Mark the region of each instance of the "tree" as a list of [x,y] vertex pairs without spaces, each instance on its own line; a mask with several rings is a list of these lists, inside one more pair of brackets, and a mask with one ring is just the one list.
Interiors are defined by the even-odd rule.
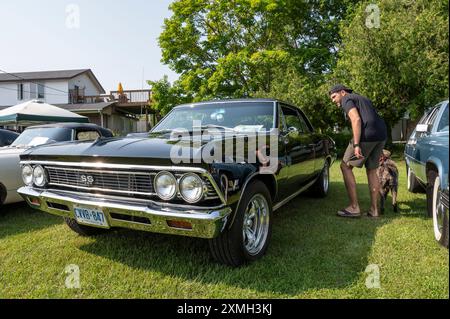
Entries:
[[336,46],[339,42],[338,24],[347,9],[348,3],[356,2],[348,0],[315,0],[309,1],[287,0],[178,0],[169,5],[174,14],[164,22],[164,29],[158,40],[163,54],[162,61],[167,64],[180,75],[179,83],[181,88],[196,100],[215,98],[250,97],[259,92],[264,94],[271,93],[285,71],[293,72],[314,87],[336,64]]
[[[336,80],[344,82],[360,93],[371,98],[390,128],[409,110],[413,118],[418,118],[426,108],[431,106],[441,100],[448,98],[448,70],[449,57],[448,2],[441,0],[381,0],[377,2],[378,7],[368,7],[371,1],[365,1],[357,6],[350,18],[342,23],[341,28],[342,44],[339,51],[339,59],[335,75]],[[379,28],[376,24],[376,16],[378,8],[380,13]]]
[[179,104],[186,103],[192,101],[192,97],[184,93],[177,81],[172,85],[168,80],[168,78],[165,74],[164,78],[157,81],[148,81],[148,83],[152,88],[152,98],[151,107],[161,115],[165,115],[175,106]]

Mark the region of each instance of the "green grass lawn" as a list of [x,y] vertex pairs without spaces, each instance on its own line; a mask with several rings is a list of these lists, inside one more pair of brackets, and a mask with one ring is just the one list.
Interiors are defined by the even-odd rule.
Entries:
[[[32,210],[24,205],[6,206],[0,209],[0,298],[449,298],[449,252],[434,241],[431,219],[425,218],[425,195],[409,194],[405,188],[406,180],[403,162],[398,162],[400,171],[399,214],[392,213],[390,203],[383,218],[376,220],[365,218],[351,220],[335,217],[336,210],[348,204],[338,164],[332,166],[330,195],[325,199],[309,198],[305,195],[298,197],[275,213],[272,241],[267,255],[261,260],[243,268],[233,269],[215,263],[210,256],[207,241],[196,239],[122,230],[91,238],[83,238],[70,231],[60,218]],[[369,209],[369,197],[366,177],[364,170],[357,170],[358,190],[362,209]],[[81,289],[67,289],[65,267],[71,264],[79,265]],[[380,272],[380,288],[366,288],[366,280],[369,274],[364,271],[371,264],[378,265]]]

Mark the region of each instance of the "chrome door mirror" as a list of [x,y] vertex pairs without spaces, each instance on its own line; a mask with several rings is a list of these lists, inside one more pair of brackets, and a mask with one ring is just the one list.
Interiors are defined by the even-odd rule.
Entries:
[[289,127],[288,129],[288,133],[292,133],[293,132],[297,133],[300,131],[295,127]]
[[416,132],[419,133],[429,133],[430,131],[430,126],[427,124],[418,124],[416,127]]

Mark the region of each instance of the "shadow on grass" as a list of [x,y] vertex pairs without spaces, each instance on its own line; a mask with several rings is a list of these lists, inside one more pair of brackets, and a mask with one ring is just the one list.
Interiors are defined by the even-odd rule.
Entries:
[[63,219],[51,215],[40,212],[29,207],[25,202],[20,202],[22,203],[11,204],[0,206],[0,239],[10,236],[39,230],[61,223]]
[[[331,188],[328,198],[324,199],[311,198],[304,195],[293,200],[274,214],[273,235],[269,250],[264,258],[247,266],[235,269],[215,263],[210,256],[207,241],[198,239],[129,231],[124,230],[97,237],[95,242],[80,247],[84,251],[110,259],[137,269],[160,272],[168,276],[190,281],[199,281],[205,284],[215,284],[220,283],[230,286],[253,290],[271,295],[275,293],[285,296],[295,296],[307,290],[344,288],[355,283],[364,272],[368,264],[368,256],[373,245],[377,229],[401,215],[390,213],[379,219],[370,219],[366,217],[350,220],[336,216],[336,211],[347,204],[344,185],[336,182],[330,184]],[[357,190],[361,193],[368,192],[367,185],[359,185]],[[368,206],[367,197],[360,200],[364,206]]]

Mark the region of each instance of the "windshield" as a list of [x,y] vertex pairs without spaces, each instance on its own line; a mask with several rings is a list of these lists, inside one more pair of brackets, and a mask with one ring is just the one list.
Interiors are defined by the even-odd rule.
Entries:
[[175,129],[182,129],[193,132],[194,121],[200,121],[196,125],[200,124],[201,128],[231,129],[238,132],[253,131],[263,131],[272,129],[274,124],[274,102],[243,102],[235,103],[227,102],[229,103],[205,104],[177,108],[170,112],[151,132],[154,133],[174,130]]
[[446,105],[444,105],[445,108],[440,120],[439,125],[437,131],[440,132],[448,132],[449,130],[449,107],[447,103]]
[[14,147],[21,147],[26,146],[30,147],[35,146],[51,143],[57,142],[68,141],[72,139],[72,132],[70,129],[62,128],[36,128],[34,129],[28,129],[23,132],[14,142],[11,146]]

